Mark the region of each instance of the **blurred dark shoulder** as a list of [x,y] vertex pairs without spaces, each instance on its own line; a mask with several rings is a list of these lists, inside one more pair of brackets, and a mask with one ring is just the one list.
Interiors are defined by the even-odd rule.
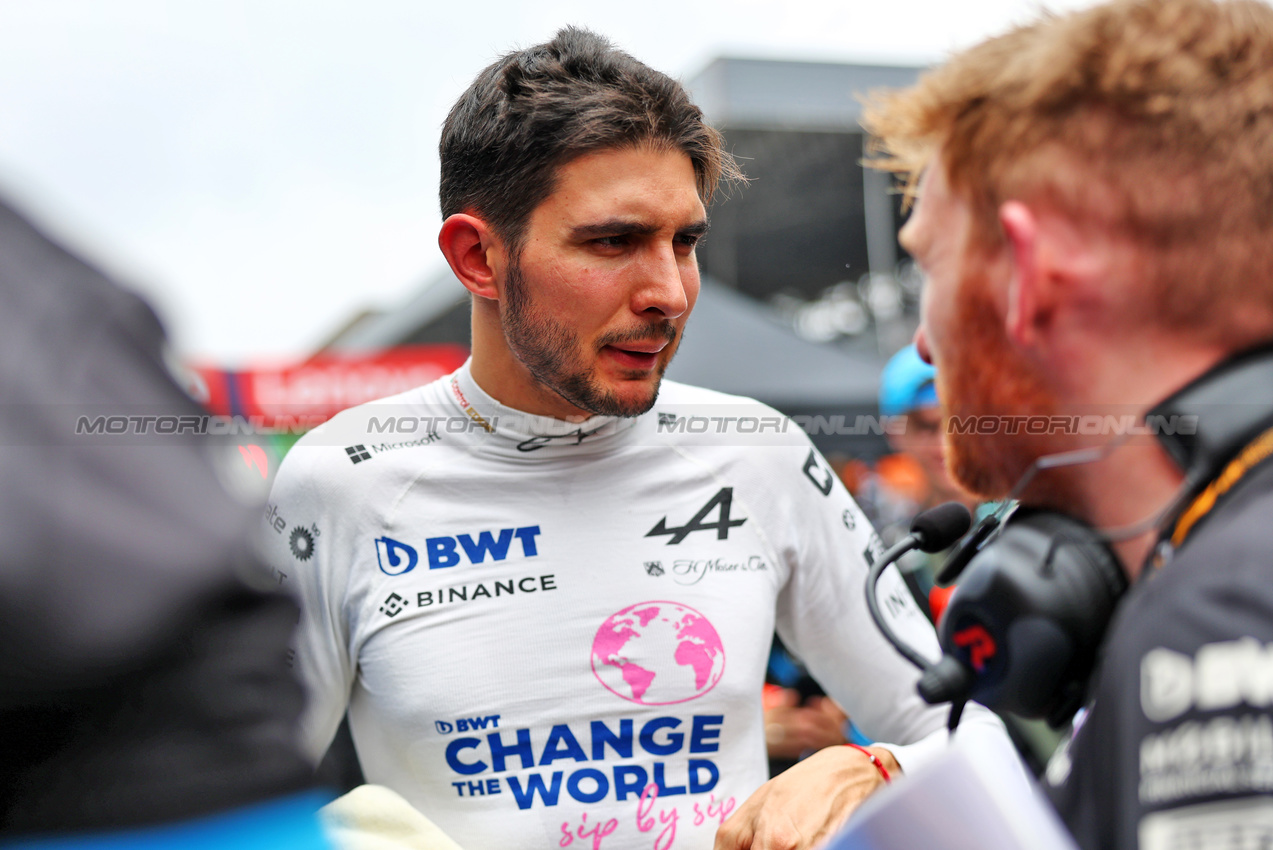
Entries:
[[[0,204],[0,568],[0,833],[107,828],[186,818],[286,793],[310,783],[310,772],[294,742],[303,695],[288,666],[287,645],[297,617],[294,601],[272,588],[251,542],[261,507],[234,494],[217,466],[224,449],[196,433],[162,435],[143,427],[150,417],[200,417],[202,409],[174,380],[161,324],[147,303],[50,238],[9,205]],[[89,426],[101,416],[126,425],[120,434]]]

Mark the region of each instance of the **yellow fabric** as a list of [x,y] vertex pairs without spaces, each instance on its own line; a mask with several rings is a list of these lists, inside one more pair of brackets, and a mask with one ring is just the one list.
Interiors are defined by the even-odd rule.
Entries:
[[337,850],[462,850],[457,844],[398,794],[383,785],[361,785],[320,809],[319,816],[327,835]]
[[1244,448],[1242,452],[1228,464],[1220,475],[1214,480],[1194,500],[1183,513],[1177,523],[1172,535],[1172,546],[1179,546],[1185,539],[1195,524],[1212,510],[1217,500],[1228,491],[1253,467],[1273,453],[1273,429],[1269,429]]

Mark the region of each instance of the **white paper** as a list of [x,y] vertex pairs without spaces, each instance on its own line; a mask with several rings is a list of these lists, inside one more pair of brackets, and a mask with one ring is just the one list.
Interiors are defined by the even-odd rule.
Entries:
[[1003,765],[990,764],[955,744],[936,760],[875,794],[853,815],[846,827],[827,844],[823,850],[987,850],[1078,850],[1075,843],[1040,790],[1005,775]]

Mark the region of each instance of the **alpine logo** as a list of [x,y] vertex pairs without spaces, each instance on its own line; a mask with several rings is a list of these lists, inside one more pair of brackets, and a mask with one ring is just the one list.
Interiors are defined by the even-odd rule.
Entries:
[[417,550],[409,545],[385,536],[375,539],[377,558],[380,570],[390,576],[396,576],[409,572],[416,567],[419,559]]
[[[723,487],[682,527],[667,527],[667,517],[661,518],[653,529],[647,533],[645,537],[669,536],[668,545],[680,544],[693,532],[716,530],[717,540],[727,540],[730,529],[743,525],[746,521],[746,517],[735,519],[731,518],[732,495],[733,487]],[[708,516],[718,510],[718,518],[714,521],[707,521]]]

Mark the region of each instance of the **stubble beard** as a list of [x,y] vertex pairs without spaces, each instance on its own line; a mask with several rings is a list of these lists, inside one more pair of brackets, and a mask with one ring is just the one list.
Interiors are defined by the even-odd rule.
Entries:
[[574,406],[593,415],[635,417],[648,412],[655,404],[662,377],[676,344],[677,329],[670,321],[625,332],[615,332],[602,337],[597,344],[598,351],[606,345],[655,339],[667,340],[669,356],[661,359],[647,394],[625,399],[602,385],[585,363],[582,343],[573,329],[534,308],[528,286],[518,263],[514,262],[508,269],[500,316],[503,333],[511,351],[540,384]]

